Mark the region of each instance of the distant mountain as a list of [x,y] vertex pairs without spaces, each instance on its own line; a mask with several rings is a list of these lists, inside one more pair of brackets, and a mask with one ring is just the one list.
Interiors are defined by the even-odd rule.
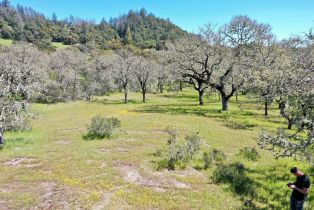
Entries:
[[139,48],[147,48],[164,49],[166,41],[174,40],[187,33],[179,27],[174,24],[168,19],[159,18],[143,9],[136,11],[130,10],[128,13],[117,18],[110,18],[109,23],[104,19],[98,24],[92,21],[85,20],[71,16],[63,20],[59,20],[54,13],[51,18],[47,18],[42,14],[29,7],[19,6],[15,7],[11,6],[9,0],[3,0],[0,4],[0,38],[31,42],[35,44],[40,48],[48,50],[53,48],[50,42],[61,42],[68,45],[80,45],[91,48],[110,49],[118,48],[124,45],[134,45]]

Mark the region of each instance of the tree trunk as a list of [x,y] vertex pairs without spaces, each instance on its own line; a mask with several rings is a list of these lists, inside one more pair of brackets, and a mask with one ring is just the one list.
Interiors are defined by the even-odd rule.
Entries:
[[183,91],[183,82],[181,80],[179,83],[179,90],[182,91]]
[[161,94],[162,92],[163,94],[163,88],[164,90],[163,84],[160,84],[159,89]]
[[293,121],[289,119],[288,122],[288,128],[289,130],[292,129]]
[[227,111],[228,109],[228,98],[225,96],[221,94],[222,107],[222,111]]
[[199,93],[199,105],[203,106],[204,105],[203,100],[203,95],[204,91],[200,90],[198,91]]
[[265,112],[264,113],[265,116],[268,116],[268,102],[269,101],[265,100],[265,104],[264,109]]
[[143,102],[146,102],[146,91],[142,91]]
[[125,89],[124,96],[124,101],[127,105],[128,101],[128,93]]
[[2,123],[0,123],[0,145],[4,144],[4,140],[3,133]]

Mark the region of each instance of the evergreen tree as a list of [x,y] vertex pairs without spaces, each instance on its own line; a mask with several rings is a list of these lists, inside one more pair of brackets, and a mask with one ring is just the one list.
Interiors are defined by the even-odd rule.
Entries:
[[53,12],[52,17],[52,21],[55,23],[57,23],[57,16],[55,12]]
[[133,41],[130,27],[131,26],[127,25],[124,37],[123,42],[125,45],[129,45],[133,44]]
[[8,0],[3,0],[1,4],[1,6],[5,8],[9,8],[10,6],[10,1]]

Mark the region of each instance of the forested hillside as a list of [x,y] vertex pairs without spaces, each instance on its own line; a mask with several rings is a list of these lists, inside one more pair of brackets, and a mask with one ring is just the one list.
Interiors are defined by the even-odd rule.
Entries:
[[108,49],[117,49],[124,45],[134,45],[142,49],[149,48],[161,49],[165,48],[165,42],[169,40],[174,40],[180,37],[186,33],[181,29],[170,21],[157,17],[153,14],[147,12],[144,8],[139,11],[135,11],[131,10],[126,14],[116,18],[111,18],[108,23],[104,18],[100,23],[71,16],[63,20],[59,20],[55,13],[49,18],[29,7],[18,5],[14,8],[8,0],[4,0],[0,5],[0,37],[6,39],[10,39],[18,41],[26,41],[36,44],[39,48],[47,50],[53,50],[52,42],[60,42],[69,45],[81,45],[81,47]]

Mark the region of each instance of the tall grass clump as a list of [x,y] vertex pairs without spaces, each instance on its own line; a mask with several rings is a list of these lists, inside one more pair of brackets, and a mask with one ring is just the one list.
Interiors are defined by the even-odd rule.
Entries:
[[245,147],[239,150],[239,156],[241,156],[246,159],[249,160],[253,161],[257,161],[260,157],[259,153],[258,152],[255,148],[251,147]]

